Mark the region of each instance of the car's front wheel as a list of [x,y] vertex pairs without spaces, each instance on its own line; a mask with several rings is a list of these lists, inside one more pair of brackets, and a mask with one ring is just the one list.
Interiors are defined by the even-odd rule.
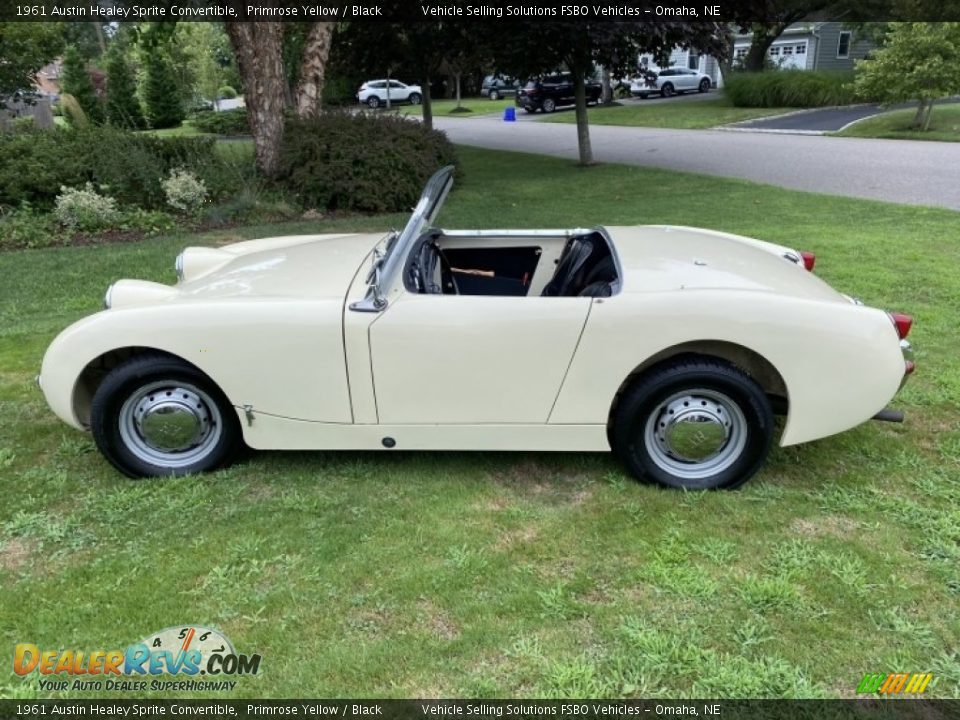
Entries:
[[709,91],[711,87],[711,83],[709,79],[703,78],[699,84],[698,89],[700,93],[705,93]]
[[422,96],[418,93],[411,93],[409,97],[409,102],[414,105],[419,105],[422,101]]
[[95,393],[91,405],[91,429],[98,448],[115,467],[130,477],[141,477],[190,474],[214,470],[230,462],[243,445],[238,418],[231,404],[216,385],[198,369],[172,356],[151,353],[136,356],[114,368],[104,379]]
[[748,480],[764,463],[772,443],[773,413],[765,393],[750,376],[733,366],[717,360],[692,358],[661,367],[643,376],[624,393],[615,412],[611,438],[615,453],[636,478],[669,487],[691,490],[734,488]]
[[542,104],[542,109],[544,113],[553,113],[556,109],[556,104],[554,100],[550,98],[545,98]]
[[500,96],[499,92],[495,89],[491,89],[489,92],[488,96],[490,100],[499,100]]

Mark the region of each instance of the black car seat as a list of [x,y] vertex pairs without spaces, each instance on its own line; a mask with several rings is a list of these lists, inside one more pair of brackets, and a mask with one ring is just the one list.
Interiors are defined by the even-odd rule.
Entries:
[[615,263],[613,257],[608,255],[593,266],[585,278],[585,285],[578,295],[582,297],[610,297],[613,293],[613,284],[617,277]]
[[597,248],[597,240],[586,237],[575,237],[570,240],[562,253],[553,276],[542,291],[541,296],[575,296],[583,285],[583,274],[591,257]]

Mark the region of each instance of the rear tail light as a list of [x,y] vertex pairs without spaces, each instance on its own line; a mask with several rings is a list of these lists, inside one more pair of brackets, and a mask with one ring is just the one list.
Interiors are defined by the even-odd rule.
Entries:
[[804,266],[807,271],[813,271],[815,263],[816,257],[814,253],[806,251],[800,251],[799,253],[802,259]]
[[913,320],[911,316],[901,313],[888,313],[888,314],[896,329],[900,339],[905,339],[909,333],[912,326]]
[[915,369],[915,362],[908,360],[905,363],[905,375],[909,375],[913,373]]

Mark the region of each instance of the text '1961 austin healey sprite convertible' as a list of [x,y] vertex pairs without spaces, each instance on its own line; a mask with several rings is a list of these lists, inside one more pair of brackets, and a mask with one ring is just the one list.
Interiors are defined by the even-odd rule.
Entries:
[[790,446],[838,433],[870,419],[903,419],[886,406],[914,367],[906,338],[912,319],[869,307],[830,288],[813,273],[813,255],[745,237],[680,226],[593,227],[588,229],[444,230],[432,224],[452,184],[452,167],[433,175],[402,233],[332,234],[252,240],[219,248],[189,247],[176,259],[177,285],[122,279],[109,287],[104,310],[62,331],[46,352],[39,380],[51,409],[69,425],[91,431],[100,450],[116,468],[132,477],[195,473],[225,465],[244,443],[255,449],[613,451],[633,475],[665,486],[698,489],[739,486],[762,466],[772,443],[775,413],[787,416],[779,443]]

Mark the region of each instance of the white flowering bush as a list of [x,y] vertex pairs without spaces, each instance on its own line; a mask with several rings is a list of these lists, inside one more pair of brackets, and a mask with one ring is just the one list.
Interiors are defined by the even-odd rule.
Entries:
[[89,182],[82,188],[72,188],[61,186],[61,192],[55,199],[54,215],[58,222],[71,230],[92,231],[104,229],[119,221],[121,216],[115,198],[99,194]]
[[171,207],[187,214],[195,214],[207,199],[208,192],[205,184],[191,173],[181,168],[171,170],[170,176],[161,183],[166,196],[167,202]]

